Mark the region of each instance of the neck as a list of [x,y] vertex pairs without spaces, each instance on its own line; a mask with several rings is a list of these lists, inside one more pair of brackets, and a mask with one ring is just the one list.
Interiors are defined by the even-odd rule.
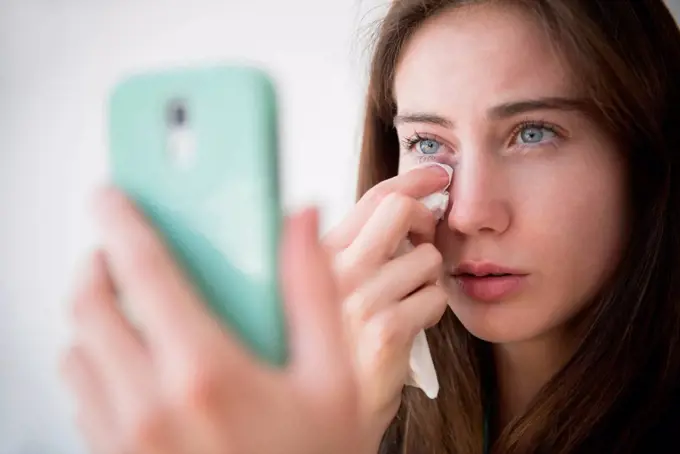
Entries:
[[502,430],[508,423],[525,412],[533,399],[541,389],[564,365],[572,353],[569,343],[565,341],[565,336],[554,335],[517,343],[497,344],[493,347],[496,372],[497,388],[497,411],[495,424],[497,428]]

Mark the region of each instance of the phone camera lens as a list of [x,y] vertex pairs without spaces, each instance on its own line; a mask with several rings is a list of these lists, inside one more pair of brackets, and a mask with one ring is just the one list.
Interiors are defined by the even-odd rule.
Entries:
[[181,101],[174,101],[170,103],[168,109],[167,114],[169,126],[172,128],[180,128],[186,125],[188,121],[187,109],[185,103]]

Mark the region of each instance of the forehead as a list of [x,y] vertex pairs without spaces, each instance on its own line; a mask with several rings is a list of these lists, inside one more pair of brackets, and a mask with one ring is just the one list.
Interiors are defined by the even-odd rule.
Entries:
[[451,113],[453,104],[468,109],[485,109],[497,104],[540,97],[572,95],[573,90],[567,67],[551,42],[545,29],[534,17],[514,8],[484,4],[449,10],[425,22],[409,41],[402,52],[395,77],[395,95],[400,112],[412,110]]

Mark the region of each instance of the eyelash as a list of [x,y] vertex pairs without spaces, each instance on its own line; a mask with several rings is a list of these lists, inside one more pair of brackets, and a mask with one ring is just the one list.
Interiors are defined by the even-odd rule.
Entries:
[[412,151],[413,147],[419,143],[426,140],[431,140],[440,143],[442,142],[440,140],[432,136],[426,135],[422,135],[418,132],[415,132],[412,136],[406,137],[401,140],[403,148],[408,151]]
[[[548,122],[540,120],[526,120],[517,125],[512,131],[510,135],[512,143],[517,141],[519,135],[523,130],[531,128],[550,131],[556,138],[534,144],[513,144],[521,149],[530,148],[549,144],[566,137],[566,134],[557,126]],[[431,159],[440,153],[430,154],[423,154],[413,148],[419,143],[426,140],[437,142],[441,146],[445,146],[444,142],[437,137],[432,135],[415,132],[412,136],[401,139],[402,146],[406,152],[413,152],[418,154],[423,158],[429,158]]]
[[554,138],[534,144],[514,144],[522,149],[527,148],[531,148],[544,145],[555,144],[555,141],[565,138],[566,134],[557,126],[548,122],[540,120],[526,120],[517,125],[513,130],[511,134],[511,143],[516,141],[521,131],[530,128],[542,130],[546,130],[554,134]]
[[426,154],[416,150],[413,148],[423,141],[428,140],[436,142],[441,146],[445,146],[443,141],[437,137],[429,134],[422,134],[416,131],[412,136],[403,138],[401,141],[404,155],[415,153],[418,162],[421,163],[432,161],[437,161],[437,157],[441,156],[441,152]]

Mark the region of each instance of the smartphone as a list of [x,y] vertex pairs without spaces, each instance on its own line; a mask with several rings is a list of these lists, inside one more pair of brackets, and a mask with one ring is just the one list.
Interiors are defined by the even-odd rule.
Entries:
[[156,229],[210,310],[260,358],[274,365],[283,365],[287,358],[285,323],[279,286],[278,255],[282,218],[279,191],[277,108],[274,84],[265,71],[254,67],[218,66],[212,67],[164,70],[131,76],[118,84],[109,99],[109,141],[112,182],[135,202]]

